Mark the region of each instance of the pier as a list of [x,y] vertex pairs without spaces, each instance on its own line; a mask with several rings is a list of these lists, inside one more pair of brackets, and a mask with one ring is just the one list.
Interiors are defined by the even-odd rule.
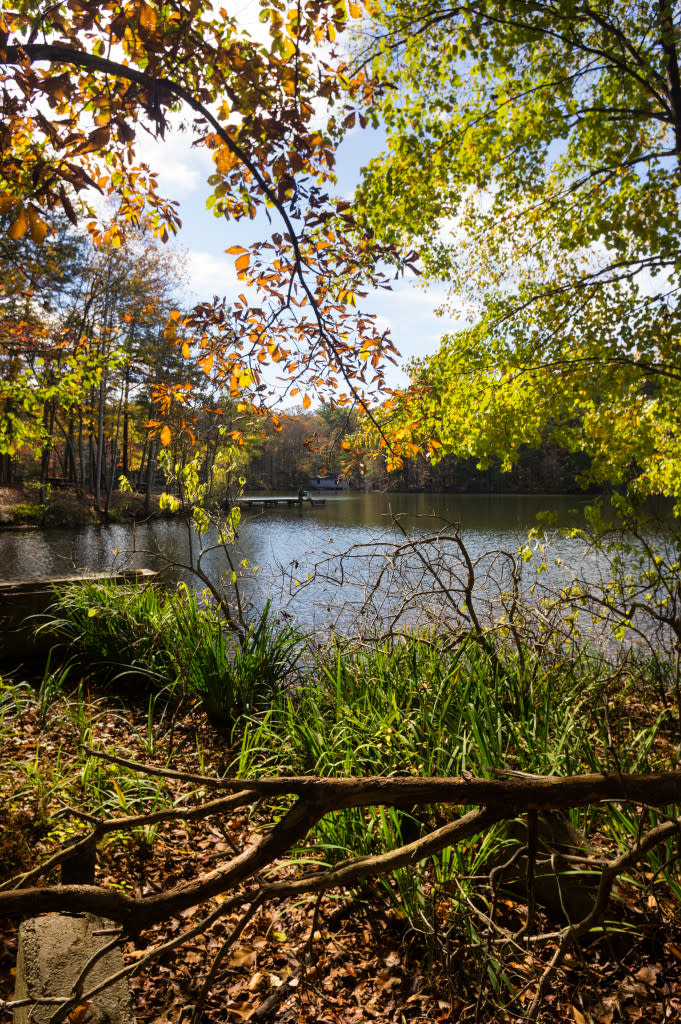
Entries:
[[300,507],[301,509],[305,507],[320,507],[326,505],[326,499],[307,498],[301,499],[297,496],[264,496],[259,497],[241,497],[234,500],[231,504],[243,509],[250,508],[257,508],[261,509],[281,507]]

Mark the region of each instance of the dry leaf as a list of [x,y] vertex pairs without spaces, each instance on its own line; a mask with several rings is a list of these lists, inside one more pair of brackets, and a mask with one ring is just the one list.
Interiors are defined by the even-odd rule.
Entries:
[[67,1021],[68,1019],[69,1024],[81,1024],[88,1011],[90,1005],[89,1001],[78,1005],[74,1009],[68,1016]]
[[247,986],[249,991],[253,992],[261,989],[267,985],[267,978],[263,972],[257,971],[251,978]]
[[657,977],[661,969],[660,965],[656,964],[642,967],[634,976],[637,980],[651,986],[655,986]]
[[236,951],[228,958],[228,966],[231,968],[235,968],[254,965],[256,958],[256,954],[254,950],[245,950]]

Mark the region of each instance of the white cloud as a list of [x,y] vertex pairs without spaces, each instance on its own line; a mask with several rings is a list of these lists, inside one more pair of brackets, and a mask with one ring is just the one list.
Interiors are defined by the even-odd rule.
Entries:
[[205,185],[206,178],[215,170],[208,150],[191,148],[192,133],[180,131],[179,120],[174,117],[164,140],[154,138],[143,131],[138,130],[136,146],[137,157],[147,163],[159,175],[159,188],[162,193],[181,200],[184,194],[193,192]]
[[209,252],[190,250],[187,255],[187,268],[190,291],[194,299],[205,300],[211,299],[214,295],[225,296],[229,299],[234,299],[242,287],[237,279],[233,257],[220,256]]

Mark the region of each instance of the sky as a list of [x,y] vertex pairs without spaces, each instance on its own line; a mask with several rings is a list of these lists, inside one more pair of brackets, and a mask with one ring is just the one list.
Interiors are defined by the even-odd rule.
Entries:
[[[215,295],[235,299],[244,285],[237,283],[233,257],[225,254],[226,247],[255,240],[252,224],[234,224],[215,217],[204,205],[212,190],[207,183],[207,177],[215,171],[209,151],[190,147],[190,133],[168,132],[163,142],[140,134],[138,153],[158,173],[160,194],[179,201],[182,228],[172,243],[187,254],[188,298],[191,302],[210,299]],[[389,328],[393,341],[401,354],[403,365],[410,358],[433,353],[437,348],[440,336],[458,325],[448,316],[436,317],[434,310],[445,298],[444,286],[424,287],[412,273],[394,282],[393,292],[373,291],[361,302],[363,311],[378,315],[380,329]],[[356,128],[347,136],[337,154],[338,195],[350,200],[360,176],[360,168],[383,150],[385,140],[382,130]],[[407,383],[407,375],[400,369],[388,367],[386,376],[389,385],[398,387]]]

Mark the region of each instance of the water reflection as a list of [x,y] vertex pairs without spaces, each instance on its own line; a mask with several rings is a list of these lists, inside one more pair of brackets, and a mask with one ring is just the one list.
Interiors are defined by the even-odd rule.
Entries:
[[[341,608],[360,605],[390,551],[387,544],[404,540],[391,518],[398,515],[412,536],[425,536],[441,528],[443,520],[460,524],[472,560],[502,548],[515,554],[540,511],[552,511],[561,526],[578,520],[578,511],[586,502],[583,496],[398,494],[341,494],[327,496],[326,506],[244,512],[235,559],[249,565],[241,571],[244,596],[258,609],[270,598],[275,609],[284,609],[305,625],[318,627],[338,618]],[[9,579],[64,576],[84,570],[109,571],[124,568],[148,568],[165,571],[170,582],[182,580],[193,586],[196,582],[188,569],[190,536],[184,524],[174,519],[140,524],[123,524],[44,532],[37,530],[0,532],[0,579]],[[578,542],[560,537],[552,554],[564,563],[560,568],[551,561],[550,574],[556,581],[569,575],[572,567],[584,567],[584,548]],[[230,569],[222,549],[205,552],[201,566],[211,579],[217,580]],[[384,577],[396,601],[399,586],[411,586],[409,571],[400,584],[393,571]],[[350,549],[355,556],[342,561],[339,556]],[[592,570],[600,569],[596,558]],[[494,584],[503,585],[501,576]]]

